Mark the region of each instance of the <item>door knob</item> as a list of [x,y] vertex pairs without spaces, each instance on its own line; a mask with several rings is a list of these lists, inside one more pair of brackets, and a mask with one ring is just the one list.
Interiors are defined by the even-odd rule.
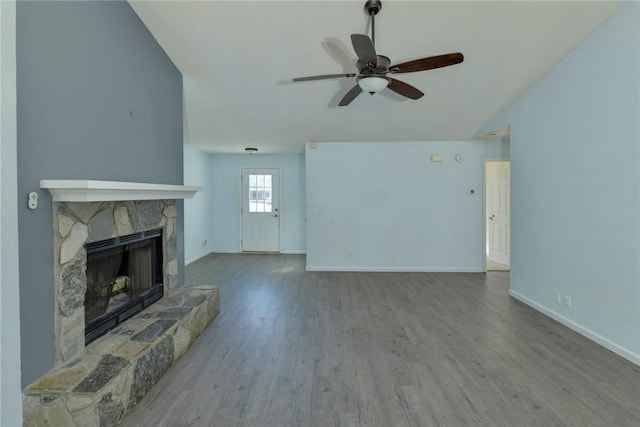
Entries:
[[278,217],[278,214],[274,214],[273,217],[276,218]]
[[492,214],[489,218],[489,220],[494,220],[495,216],[495,214]]

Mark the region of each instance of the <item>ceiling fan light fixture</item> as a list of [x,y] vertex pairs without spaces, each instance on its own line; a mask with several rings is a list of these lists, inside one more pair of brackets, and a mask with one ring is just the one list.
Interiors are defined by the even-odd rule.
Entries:
[[358,80],[358,84],[363,91],[373,94],[379,92],[388,86],[389,82],[388,78],[376,76],[368,76],[366,77],[362,77]]

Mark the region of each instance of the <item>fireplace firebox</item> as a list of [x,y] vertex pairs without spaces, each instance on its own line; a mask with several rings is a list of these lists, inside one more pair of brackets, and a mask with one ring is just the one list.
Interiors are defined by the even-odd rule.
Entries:
[[86,244],[85,249],[87,254],[86,271],[87,283],[84,302],[85,312],[85,344],[88,344],[160,299],[163,295],[163,278],[162,229],[156,229]]

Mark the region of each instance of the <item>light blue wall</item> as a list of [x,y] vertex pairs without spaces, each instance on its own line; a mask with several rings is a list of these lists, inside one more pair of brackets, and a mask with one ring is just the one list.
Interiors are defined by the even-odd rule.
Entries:
[[212,230],[211,251],[216,252],[240,252],[240,223],[239,219],[240,195],[240,172],[242,167],[251,167],[280,168],[280,179],[281,183],[280,198],[280,239],[281,253],[304,253],[306,246],[304,219],[305,215],[304,205],[305,197],[304,170],[304,155],[300,154],[276,155],[253,155],[213,154],[211,158],[211,187],[213,204],[214,208],[211,213]]
[[0,426],[22,426],[21,366],[20,351],[19,275],[18,245],[17,184],[17,134],[16,111],[16,1],[0,1],[0,155],[0,347],[1,351],[0,362]]
[[[185,263],[189,263],[206,255],[210,252],[210,245],[212,241],[212,236],[211,232],[213,227],[212,221],[214,208],[212,200],[211,183],[211,154],[184,145],[184,185],[203,187],[202,191],[196,193],[192,199],[185,199],[184,203],[185,219]],[[206,239],[207,243],[203,244]]]
[[[512,194],[512,258],[511,288],[513,295],[624,356],[640,364],[640,47],[640,4],[629,1],[618,13],[605,23],[486,127],[487,131],[511,124]],[[553,302],[554,289],[572,297],[572,309]]]
[[[501,157],[501,141],[469,141],[456,142],[317,143],[317,149],[306,148],[307,218],[307,270],[449,271],[482,271],[484,267],[483,200],[483,157]],[[431,154],[443,155],[443,162],[430,162]],[[459,152],[464,158],[464,162],[455,162],[454,157]],[[476,189],[475,195],[466,195],[468,188]]]

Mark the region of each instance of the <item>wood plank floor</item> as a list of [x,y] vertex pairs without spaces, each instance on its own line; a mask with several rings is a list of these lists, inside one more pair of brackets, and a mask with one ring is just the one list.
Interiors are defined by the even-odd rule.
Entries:
[[354,273],[304,272],[305,256],[214,254],[187,266],[187,284],[214,283],[221,288],[221,313],[190,349],[123,420],[121,426],[245,426],[268,427],[305,426],[640,426],[640,368],[507,296],[509,272],[481,274],[425,273]]

